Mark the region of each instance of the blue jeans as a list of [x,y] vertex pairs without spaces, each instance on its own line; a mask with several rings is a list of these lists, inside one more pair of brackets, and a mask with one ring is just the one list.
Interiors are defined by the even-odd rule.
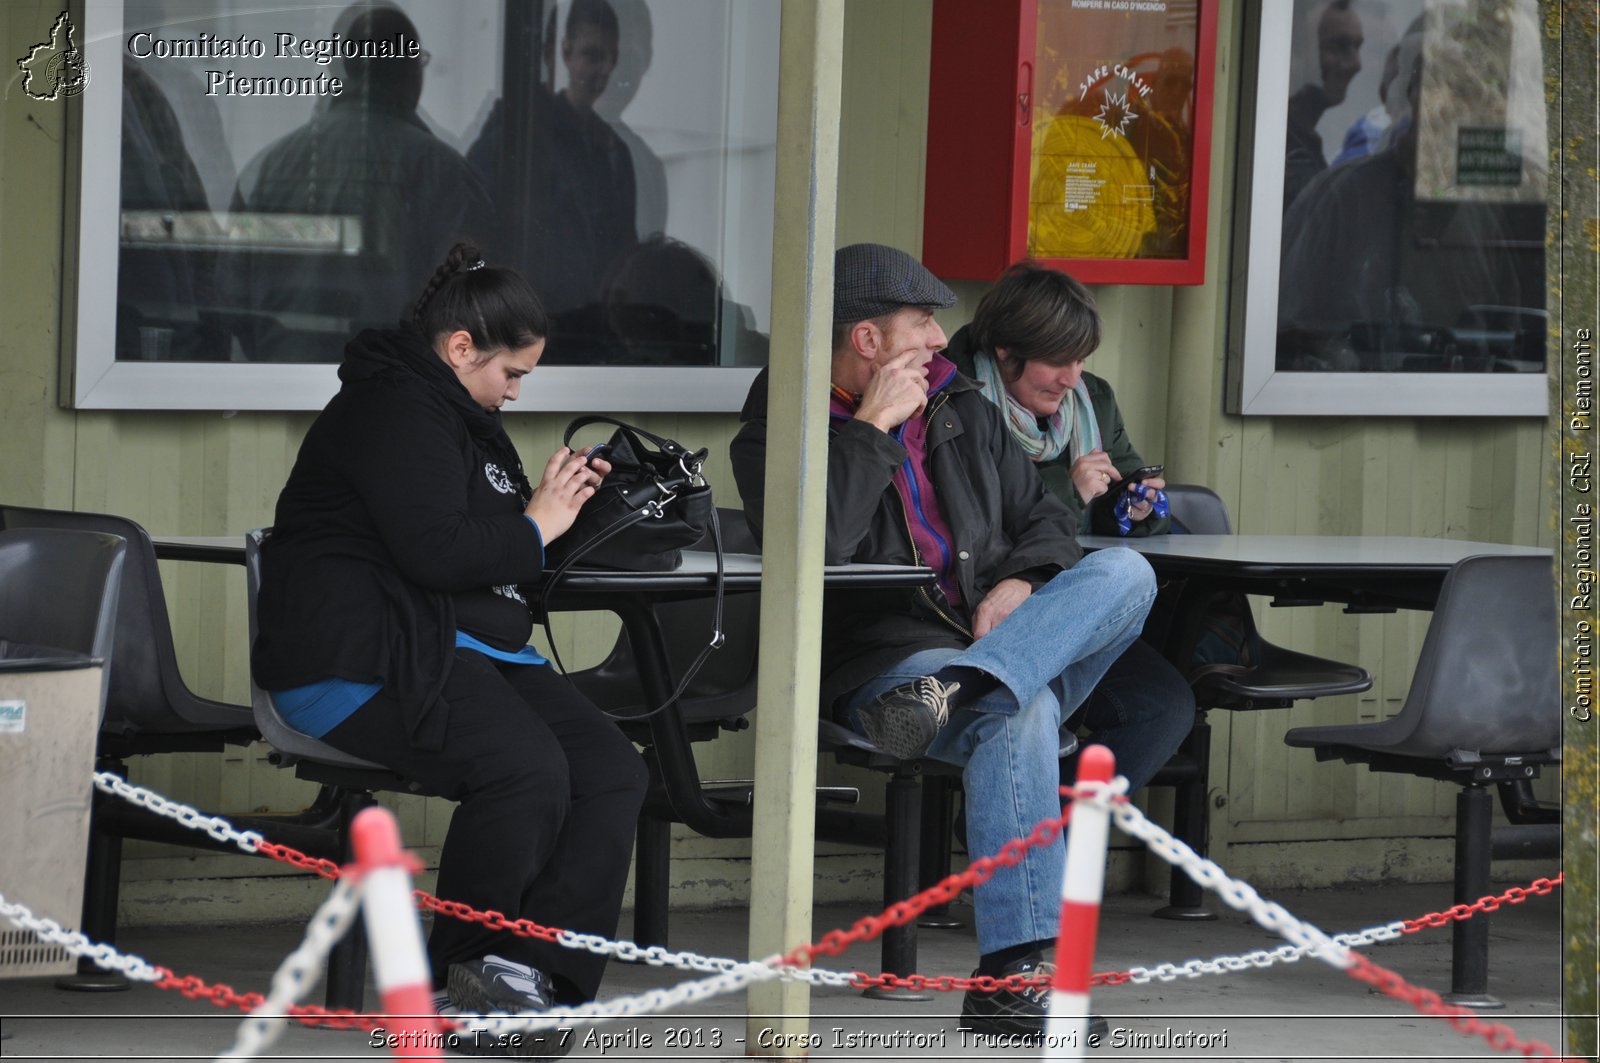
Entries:
[[[1116,772],[1128,778],[1130,793],[1143,787],[1172,756],[1193,727],[1197,710],[1193,692],[1186,679],[1164,656],[1142,638],[1133,642],[1113,663],[1069,723],[1086,729],[1092,742],[1107,746],[1115,756]],[[1062,761],[1061,780],[1070,784],[1076,777],[1076,757]]]
[[[1000,686],[974,704],[954,711],[926,755],[963,767],[969,852],[992,856],[1009,840],[1027,835],[1038,822],[1061,815],[1058,789],[1060,736],[1063,721],[1082,703],[1109,667],[1137,637],[1156,590],[1152,569],[1138,553],[1122,547],[1093,552],[1032,594],[996,628],[964,650],[932,649],[918,652],[857,690],[847,702],[848,719],[856,726],[855,712],[885,691],[949,667],[977,668],[999,679]],[[1016,867],[1002,869],[975,891],[978,941],[981,953],[1056,937],[1066,848],[1060,843],[1030,848]]]

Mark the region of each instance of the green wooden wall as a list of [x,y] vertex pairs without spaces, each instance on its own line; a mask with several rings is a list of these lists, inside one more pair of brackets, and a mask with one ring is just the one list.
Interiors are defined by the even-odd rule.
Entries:
[[[1539,419],[1238,418],[1221,412],[1238,127],[1234,116],[1242,80],[1240,0],[1222,0],[1207,285],[1195,288],[1103,287],[1097,291],[1107,336],[1090,366],[1116,386],[1134,438],[1148,459],[1167,463],[1169,480],[1209,483],[1226,499],[1238,531],[1418,535],[1552,545],[1551,450]],[[270,522],[273,502],[311,418],[309,414],[69,412],[56,407],[62,286],[71,283],[72,257],[65,249],[70,105],[32,102],[13,86],[0,106],[0,422],[5,425],[0,496],[10,502],[125,513],[156,533],[231,534]],[[1447,880],[1453,794],[1443,786],[1314,763],[1309,752],[1284,748],[1280,736],[1289,725],[1379,718],[1399,709],[1426,624],[1426,614],[1350,617],[1331,607],[1275,611],[1257,607],[1263,633],[1275,642],[1364,663],[1378,679],[1370,693],[1281,712],[1214,714],[1214,857],[1264,885],[1328,883],[1385,876]],[[959,77],[959,59],[930,56],[931,0],[875,0],[847,6],[838,229],[839,243],[874,240],[920,251],[929,61]],[[308,910],[319,894],[315,884],[279,877],[263,862],[130,844],[124,909],[133,920],[256,918]],[[241,702],[247,698],[243,579],[238,569],[164,564],[180,657],[192,686],[204,694]],[[260,746],[225,756],[147,757],[134,765],[134,779],[223,813],[297,808],[310,790],[267,762]],[[679,837],[674,881],[682,904],[742,898],[748,843]],[[737,499],[724,457],[737,420],[731,415],[639,416],[655,430],[712,449],[710,478],[724,503]],[[873,898],[878,892],[877,855],[826,846],[820,851],[818,897]],[[60,3],[16,0],[0,6],[0,44],[17,55],[55,18]],[[614,639],[614,621],[586,617],[559,632],[563,655],[576,667],[596,661]],[[447,804],[397,797],[407,839],[430,856],[449,820]],[[520,451],[534,460],[558,446],[564,415],[513,415],[510,428]],[[701,748],[703,777],[738,778],[750,774],[750,740],[742,733]],[[966,320],[983,286],[958,284],[961,303],[940,318],[951,331]],[[1137,855],[1124,851],[1113,866],[1113,884],[1135,884],[1144,870]],[[882,778],[827,767],[826,776],[857,782],[874,801]]]

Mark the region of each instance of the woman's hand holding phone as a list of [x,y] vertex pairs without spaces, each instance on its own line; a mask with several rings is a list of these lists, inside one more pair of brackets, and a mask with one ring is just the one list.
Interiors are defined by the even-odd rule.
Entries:
[[1166,483],[1163,476],[1165,465],[1148,465],[1140,468],[1124,476],[1125,489],[1136,496],[1136,500],[1129,508],[1129,515],[1136,523],[1149,517],[1152,511],[1155,492],[1165,489]]
[[569,530],[582,506],[594,493],[601,480],[611,469],[609,462],[593,455],[594,448],[584,452],[575,452],[563,446],[550,458],[525,510],[525,515],[533,519],[546,545]]

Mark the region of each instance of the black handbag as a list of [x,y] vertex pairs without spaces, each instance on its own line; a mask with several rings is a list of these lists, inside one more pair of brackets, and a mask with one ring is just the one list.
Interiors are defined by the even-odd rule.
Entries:
[[574,435],[587,425],[602,423],[617,426],[603,454],[612,467],[594,495],[585,502],[572,526],[545,549],[546,574],[538,593],[544,627],[555,665],[565,672],[554,644],[547,605],[550,594],[573,567],[645,572],[671,572],[682,565],[682,550],[710,537],[716,558],[715,601],[711,639],[686,669],[671,696],[661,705],[627,719],[643,719],[663,711],[680,697],[712,651],[723,646],[724,551],[712,491],[701,475],[707,448],[692,452],[675,441],[609,417],[594,415],[575,418],[565,429],[562,445],[569,446]]
[[546,567],[554,569],[556,579],[572,566],[632,571],[671,571],[681,564],[681,550],[701,540],[708,533],[715,516],[711,490],[700,475],[708,449],[691,452],[677,442],[609,417],[592,415],[574,419],[566,428],[562,443],[569,446],[574,435],[588,424],[603,423],[617,426],[604,455],[613,467],[594,495],[582,507],[572,527],[546,549]]

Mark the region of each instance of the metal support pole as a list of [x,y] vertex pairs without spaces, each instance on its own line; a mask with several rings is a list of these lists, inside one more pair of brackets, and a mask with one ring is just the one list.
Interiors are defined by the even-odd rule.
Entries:
[[[916,893],[918,884],[922,787],[920,775],[903,766],[888,781],[886,799],[886,838],[884,896],[884,908],[904,900]],[[883,932],[881,944],[881,968],[884,973],[907,975],[915,973],[918,931],[915,921],[901,926],[891,926]],[[872,998],[912,1001],[928,999],[928,995],[899,990],[867,989],[863,995]]]
[[[1485,786],[1476,783],[1463,788],[1457,795],[1454,900],[1455,904],[1470,904],[1490,892],[1491,842],[1493,799]],[[1504,1003],[1488,993],[1489,914],[1480,912],[1471,919],[1456,921],[1452,928],[1452,991],[1443,997],[1449,1003],[1477,1009],[1504,1008]]]
[[[949,876],[952,870],[951,849],[954,820],[954,803],[958,781],[956,777],[934,774],[923,779],[918,888],[924,889],[934,886]],[[917,921],[917,927],[928,929],[956,929],[964,926],[963,921],[951,916],[948,903],[929,907]]]
[[[1209,769],[1210,761],[1210,726],[1202,711],[1185,743],[1185,748],[1195,765],[1195,777],[1175,787],[1173,834],[1202,856],[1207,855]],[[1180,868],[1173,866],[1169,879],[1169,903],[1151,914],[1157,918],[1180,920],[1215,920],[1218,916],[1204,907],[1205,890]]]
[[653,816],[642,816],[637,825],[636,842],[633,941],[644,946],[659,945],[665,947],[668,941],[671,841],[671,823]]
[[[771,343],[768,374],[771,402],[768,426],[760,660],[756,737],[750,940],[751,956],[766,957],[810,940],[813,891],[817,729],[833,275],[844,8],[842,0],[783,0],[781,19]],[[809,1030],[809,992],[806,983],[783,981],[758,984],[748,992],[747,1053],[788,1057],[805,1054],[792,1048]]]
[[[362,924],[352,924],[346,935],[330,950],[327,964],[325,1002],[328,1008],[362,1011],[368,956],[367,940]],[[350,832],[355,818],[361,811],[375,803],[371,793],[349,792],[342,796],[339,824],[339,835],[343,840],[341,861],[348,864],[354,857]]]

